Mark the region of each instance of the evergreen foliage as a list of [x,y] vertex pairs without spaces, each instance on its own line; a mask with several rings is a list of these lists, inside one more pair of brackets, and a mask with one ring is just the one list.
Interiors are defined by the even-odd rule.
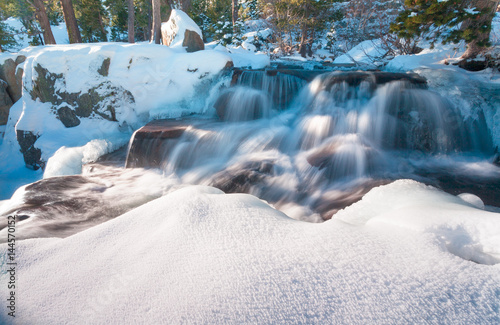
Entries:
[[18,45],[14,37],[16,33],[16,31],[5,23],[4,22],[0,22],[0,51],[3,51],[8,50]]
[[99,0],[73,0],[75,11],[83,42],[106,42],[107,38],[105,26],[106,22],[105,23],[106,16],[102,2]]
[[[406,10],[401,13],[397,18],[395,23],[391,25],[391,31],[395,33],[399,36],[406,39],[419,38],[424,38],[430,41],[433,47],[436,42],[441,42],[445,44],[450,42],[457,43],[462,40],[468,43],[475,41],[481,34],[489,33],[491,29],[491,19],[482,19],[486,16],[491,15],[487,8],[477,8],[474,4],[478,1],[450,0],[446,1],[432,0],[405,0]],[[489,46],[488,38],[477,40],[480,47]]]
[[[231,0],[162,0],[162,21],[168,20],[171,5],[189,8],[188,13],[200,27],[205,42],[215,41],[223,45],[255,44],[254,50],[264,49],[270,51],[279,47],[278,55],[286,55],[298,51],[304,56],[311,54],[313,48],[324,47],[326,42],[326,48],[336,55],[347,51],[362,41],[383,38],[389,46],[405,48],[398,53],[411,53],[417,50],[418,40],[427,39],[433,44],[464,41],[479,47],[487,46],[493,12],[485,3],[499,3],[495,0],[239,0],[238,19],[233,27]],[[72,0],[83,42],[127,41],[128,0]],[[24,34],[29,37],[32,45],[42,44],[41,29],[37,21],[31,0],[2,0],[0,4],[0,22],[13,16],[23,23],[23,30],[15,31],[4,23],[0,24],[0,43],[4,50],[15,43],[14,35]],[[136,41],[149,41],[151,37],[152,11],[151,0],[134,0],[134,33]],[[63,21],[62,9],[60,0],[43,0],[50,23],[56,25]],[[251,41],[242,36],[246,32],[255,30],[256,25],[260,31],[266,30],[265,37],[256,32]]]

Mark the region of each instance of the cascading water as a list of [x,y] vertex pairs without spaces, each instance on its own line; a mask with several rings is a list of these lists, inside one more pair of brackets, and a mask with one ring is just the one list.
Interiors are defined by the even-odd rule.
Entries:
[[[238,86],[223,93],[216,105],[224,122],[211,122],[187,128],[181,136],[175,140],[175,144],[164,148],[161,167],[167,175],[175,175],[182,183],[212,185],[229,192],[248,192],[269,201],[277,207],[297,205],[303,208],[301,219],[316,212],[325,220],[339,209],[339,203],[327,204],[337,199],[347,203],[354,201],[373,186],[402,177],[422,178],[409,165],[417,165],[423,159],[435,159],[449,155],[486,157],[494,152],[484,119],[466,122],[448,101],[419,83],[412,83],[410,78],[395,80],[388,79],[385,84],[377,84],[377,76],[363,73],[357,78],[352,72],[347,79],[344,74],[323,74],[305,87],[289,109],[281,113],[253,114],[257,112],[269,112],[269,101],[263,100],[275,94],[266,90],[247,89]],[[248,109],[247,113],[242,112],[241,107]],[[415,161],[418,154],[422,159]]]
[[272,101],[274,107],[278,109],[285,109],[290,103],[294,97],[307,83],[304,79],[288,74],[277,71],[243,71],[238,79],[237,84],[239,86],[244,86],[263,91]]
[[[153,198],[188,184],[198,184],[214,186],[228,193],[239,192],[249,193],[267,201],[294,218],[316,222],[331,218],[337,211],[358,200],[373,187],[401,178],[411,178],[452,191],[475,192],[488,204],[498,205],[494,198],[500,179],[500,169],[487,161],[494,154],[492,141],[483,115],[474,120],[464,118],[447,99],[427,89],[421,78],[404,74],[354,72],[348,73],[327,73],[319,76],[309,83],[295,76],[269,75],[265,72],[243,72],[237,84],[223,91],[215,104],[219,119],[194,118],[181,120],[155,121],[137,132],[131,140],[126,165],[130,167],[160,168],[162,176],[155,175],[164,186],[157,186]],[[116,168],[107,177],[103,192],[119,183],[115,192],[127,189],[114,179],[118,177]],[[94,182],[90,172],[86,177]],[[131,184],[139,181],[135,175]]]

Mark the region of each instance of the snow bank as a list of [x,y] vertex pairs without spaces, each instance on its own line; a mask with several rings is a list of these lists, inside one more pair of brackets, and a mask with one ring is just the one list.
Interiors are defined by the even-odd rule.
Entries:
[[[188,187],[148,203],[113,220],[64,239],[31,239],[17,242],[17,279],[16,300],[20,304],[14,320],[18,323],[166,323],[358,323],[383,324],[390,323],[495,324],[499,322],[500,265],[480,265],[450,254],[446,248],[460,243],[460,235],[480,234],[474,240],[482,245],[486,254],[486,244],[495,244],[494,231],[500,224],[499,215],[472,208],[461,200],[414,182],[402,181],[385,187],[376,188],[361,202],[344,211],[342,220],[332,220],[322,224],[305,223],[290,219],[253,196],[242,194],[225,195],[221,191],[207,187]],[[6,318],[6,307],[3,303],[0,307],[4,323],[13,321]],[[0,248],[1,255],[6,256],[8,246],[4,243]],[[1,273],[1,281],[6,284],[8,274]],[[453,220],[450,213],[457,214],[457,221]],[[452,209],[448,214],[441,206]],[[446,239],[435,238],[442,234]],[[6,299],[3,289],[2,300]]]
[[397,56],[388,63],[385,70],[397,72],[398,71],[410,71],[419,68],[428,68],[441,69],[447,67],[442,63],[447,59],[452,59],[459,58],[464,53],[465,49],[464,44],[450,44],[444,45],[440,44],[439,46],[433,49],[426,48],[418,54],[410,55],[403,55]]
[[263,69],[271,64],[269,55],[261,52],[255,52],[249,51],[244,48],[240,47],[232,48],[228,48],[221,45],[214,46],[214,51],[223,53],[231,57],[235,67],[247,68],[254,69]]
[[334,60],[333,64],[375,64],[380,61],[381,57],[385,56],[388,51],[383,49],[382,42],[379,38],[375,40],[370,40],[364,41],[357,45],[345,54],[338,57]]
[[500,214],[496,213],[486,212],[476,206],[484,204],[478,202],[476,196],[472,202],[471,194],[464,195],[457,197],[440,191],[432,187],[408,180],[400,180],[386,186],[373,190],[363,197],[360,202],[337,213],[333,218],[357,225],[364,224],[385,228],[392,226],[408,229],[423,234],[430,234],[452,253],[465,259],[484,264],[493,264],[500,263]]

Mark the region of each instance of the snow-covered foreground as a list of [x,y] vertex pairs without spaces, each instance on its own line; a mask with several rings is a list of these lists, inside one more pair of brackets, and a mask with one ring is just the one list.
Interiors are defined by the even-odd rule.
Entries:
[[[211,187],[187,187],[144,205],[113,220],[64,239],[31,239],[17,242],[18,278],[16,324],[80,324],[275,323],[330,323],[387,324],[392,323],[497,324],[500,320],[500,264],[493,264],[500,261],[500,216],[474,207],[460,199],[412,181],[398,181],[392,184],[374,189],[363,200],[344,210],[338,218],[321,224],[313,224],[293,220],[254,197],[246,194],[225,194]],[[476,259],[487,256],[490,265],[479,264],[463,258]],[[469,255],[459,254],[452,247],[469,247]],[[6,304],[1,304],[3,322],[11,322],[13,318],[6,318]],[[0,246],[2,256],[6,256],[7,245]],[[0,281],[5,284],[8,276],[3,273]],[[2,301],[6,299],[2,289]]]

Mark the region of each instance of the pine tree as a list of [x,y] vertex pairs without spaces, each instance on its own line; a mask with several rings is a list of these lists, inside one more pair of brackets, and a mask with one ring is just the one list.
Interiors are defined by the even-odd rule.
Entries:
[[106,42],[107,40],[105,21],[103,17],[106,17],[103,5],[100,0],[74,0],[75,12],[81,34],[82,42]]
[[333,0],[275,0],[267,3],[265,9],[266,15],[273,24],[276,32],[280,49],[284,53],[289,53],[298,48],[299,53],[303,56],[312,55],[312,45],[318,31],[325,27],[325,23],[329,20],[330,15],[329,8]]
[[33,0],[33,4],[35,7],[36,16],[42,30],[43,35],[45,44],[56,44],[56,42],[52,32],[49,19],[46,12],[44,4],[42,0]]
[[153,42],[156,44],[160,44],[161,38],[161,4],[160,0],[152,0],[152,16],[153,22],[152,20],[151,38],[151,42]]
[[473,57],[486,47],[489,46],[489,33],[491,30],[491,22],[499,2],[498,0],[450,0],[446,1],[432,0],[405,0],[406,10],[399,15],[395,24],[391,25],[391,30],[401,37],[407,39],[422,37],[430,41],[433,47],[438,40],[445,44],[451,42],[456,43],[463,40],[468,44],[468,49],[464,57]]
[[134,1],[132,0],[128,0],[127,3],[128,21],[127,19],[128,31],[128,42],[130,43],[134,43],[135,41],[135,10]]
[[0,21],[0,52],[2,52],[18,45],[16,40],[15,40],[14,36],[16,32],[13,28],[9,26],[5,23]]
[[75,13],[73,6],[72,0],[61,0],[61,4],[63,9],[63,13],[66,26],[68,32],[69,42],[72,43],[81,43],[82,39],[76,18]]

